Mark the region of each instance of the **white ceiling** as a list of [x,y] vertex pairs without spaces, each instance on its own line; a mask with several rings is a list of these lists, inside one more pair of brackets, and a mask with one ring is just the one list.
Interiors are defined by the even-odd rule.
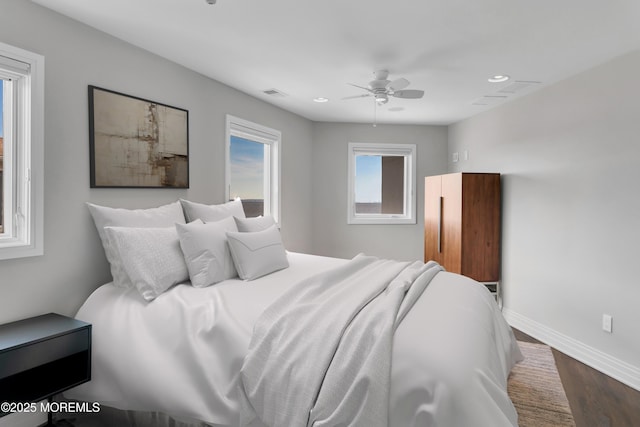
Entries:
[[[424,89],[425,97],[418,100],[392,99],[377,110],[377,121],[381,123],[450,124],[492,107],[472,104],[487,95],[501,95],[507,98],[487,98],[499,104],[546,86],[640,47],[640,0],[394,0],[217,0],[217,4],[209,5],[203,0],[32,0],[39,4],[178,63],[248,94],[315,121],[350,122],[372,122],[375,104],[372,98],[340,100],[363,92],[347,83],[366,86],[376,69],[389,69],[391,80],[402,76],[412,82],[406,89]],[[515,81],[541,81],[515,94],[499,93]],[[486,78],[497,74],[510,74],[511,80],[505,83],[488,83]],[[285,97],[267,96],[262,91],[274,88],[284,93]],[[314,97],[328,97],[330,101],[322,104],[313,102]]]

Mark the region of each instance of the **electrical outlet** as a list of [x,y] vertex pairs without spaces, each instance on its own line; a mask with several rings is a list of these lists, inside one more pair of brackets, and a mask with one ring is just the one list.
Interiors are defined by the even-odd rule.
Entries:
[[603,314],[602,321],[602,327],[603,331],[610,333],[612,333],[612,316],[607,314]]

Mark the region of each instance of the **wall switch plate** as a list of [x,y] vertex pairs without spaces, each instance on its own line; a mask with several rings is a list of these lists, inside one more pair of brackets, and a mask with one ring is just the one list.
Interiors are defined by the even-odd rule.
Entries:
[[452,155],[452,162],[458,162],[459,158],[459,154],[458,152],[454,152]]
[[468,150],[464,150],[463,153],[463,160],[465,161],[469,160],[469,152]]
[[603,331],[610,333],[612,333],[612,316],[607,314],[603,314],[602,321],[602,327]]

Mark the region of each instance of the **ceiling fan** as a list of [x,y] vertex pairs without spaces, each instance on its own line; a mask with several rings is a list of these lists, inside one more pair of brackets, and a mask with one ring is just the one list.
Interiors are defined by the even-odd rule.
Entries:
[[341,99],[352,99],[366,97],[374,97],[378,105],[386,104],[390,97],[409,99],[417,99],[422,98],[424,94],[424,90],[404,90],[410,83],[406,78],[399,78],[392,81],[388,80],[388,70],[380,70],[374,72],[375,79],[369,82],[367,87],[357,85],[350,83],[348,84],[365,90],[369,93],[359,95],[346,97]]

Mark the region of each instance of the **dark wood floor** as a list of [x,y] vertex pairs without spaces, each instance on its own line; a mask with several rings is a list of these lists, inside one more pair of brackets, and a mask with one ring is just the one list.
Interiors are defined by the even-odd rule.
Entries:
[[[640,392],[633,389],[554,349],[553,353],[561,380],[567,396],[574,418],[577,427],[629,427],[640,426]],[[513,329],[518,340],[530,342],[540,342],[520,331]]]

